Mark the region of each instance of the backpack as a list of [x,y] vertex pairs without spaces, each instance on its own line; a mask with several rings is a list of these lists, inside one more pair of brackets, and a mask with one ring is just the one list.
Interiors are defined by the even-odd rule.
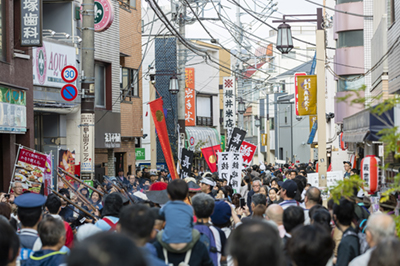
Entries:
[[[192,249],[190,249],[186,252],[184,261],[179,263],[178,266],[189,266],[189,262],[191,257]],[[167,250],[163,247],[163,253],[165,260],[165,264],[169,266],[173,266],[172,262],[171,265],[168,260],[168,254]]]
[[[351,235],[357,237],[359,244],[359,255],[361,255],[365,253],[369,248],[369,246],[366,240],[366,236],[364,232],[360,232],[356,233],[352,231],[347,231],[344,235],[343,233],[342,239],[347,236]],[[365,221],[366,223],[366,220]]]

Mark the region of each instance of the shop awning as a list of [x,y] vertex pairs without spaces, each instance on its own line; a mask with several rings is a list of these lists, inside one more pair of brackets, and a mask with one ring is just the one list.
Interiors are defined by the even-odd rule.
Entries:
[[188,149],[196,152],[200,152],[202,148],[216,145],[221,144],[220,136],[219,136],[218,132],[215,128],[205,127],[185,127],[187,139],[186,140],[186,145]]
[[343,119],[343,141],[348,142],[355,142],[374,141],[379,141],[380,137],[379,132],[386,128],[392,128],[394,125],[394,112],[393,108],[389,110],[384,112],[380,115],[374,113],[369,110],[365,110]]
[[363,130],[359,131],[352,131],[354,132],[345,131],[343,134],[343,141],[346,142],[364,142],[364,140],[367,136],[369,132],[369,130]]

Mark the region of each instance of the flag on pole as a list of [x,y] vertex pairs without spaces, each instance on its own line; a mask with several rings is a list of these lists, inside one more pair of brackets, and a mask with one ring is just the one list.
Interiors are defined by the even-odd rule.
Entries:
[[167,166],[171,174],[171,178],[174,180],[178,177],[169,140],[169,138],[163,108],[163,102],[161,97],[149,103],[153,119],[161,147],[163,151]]
[[221,148],[219,144],[217,145],[216,145],[208,147],[201,149],[203,155],[211,172],[213,172],[213,173],[217,171],[217,153],[220,152],[221,152]]

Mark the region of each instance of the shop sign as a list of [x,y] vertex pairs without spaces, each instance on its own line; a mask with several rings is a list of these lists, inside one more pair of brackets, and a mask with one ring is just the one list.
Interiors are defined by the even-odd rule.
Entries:
[[95,118],[95,114],[87,113],[82,113],[81,116],[81,173],[93,173],[94,171],[94,132]]
[[195,126],[196,124],[195,99],[195,85],[194,68],[186,68],[185,71],[185,126]]
[[135,150],[135,154],[136,160],[145,160],[145,148],[136,148]]
[[51,42],[43,41],[43,47],[34,48],[32,49],[33,61],[33,84],[52,87],[61,88],[66,84],[62,77],[62,70],[68,65],[76,67],[76,59],[75,48],[67,45],[56,44]]
[[4,87],[0,87],[0,132],[4,132],[8,133],[13,132],[26,132],[26,93],[20,90],[16,90]]
[[21,30],[20,36],[21,42],[21,46],[27,47],[38,46],[42,46],[42,0],[22,0],[21,3],[21,18],[20,16]]
[[235,78],[233,77],[224,77],[223,80],[223,101],[224,107],[223,105],[224,111],[224,128],[227,129],[235,127],[236,115],[236,111],[235,104],[236,106],[235,85]]
[[121,143],[121,134],[119,133],[104,133],[104,139],[105,147],[108,148],[119,148]]
[[95,4],[94,9],[95,16],[94,21],[95,31],[97,32],[101,32],[106,30],[112,25],[114,18],[114,11],[112,3],[110,0],[98,0],[93,3]]
[[262,146],[267,146],[267,134],[261,134],[261,140]]

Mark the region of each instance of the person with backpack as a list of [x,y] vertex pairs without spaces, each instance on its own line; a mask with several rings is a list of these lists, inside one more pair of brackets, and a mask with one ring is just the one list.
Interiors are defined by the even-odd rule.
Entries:
[[209,195],[204,193],[200,193],[192,198],[192,204],[194,211],[195,215],[197,218],[197,222],[194,226],[194,229],[196,229],[202,234],[206,236],[209,242],[209,255],[213,262],[214,266],[220,266],[222,261],[225,262],[226,260],[225,252],[226,238],[225,234],[220,228],[216,227],[210,222],[210,218],[214,211],[215,203],[214,199]]
[[101,219],[94,224],[103,231],[115,231],[116,229],[117,224],[119,220],[119,215],[120,211],[123,206],[123,200],[121,196],[117,193],[111,193],[106,196],[104,200],[102,212],[102,219]]
[[343,235],[338,248],[336,266],[348,266],[349,262],[356,257],[360,255],[360,251],[359,238],[355,230],[351,225],[353,219],[354,213],[354,203],[344,198],[342,198],[338,204],[334,204],[333,209],[333,215],[335,223],[339,229],[343,232]]

